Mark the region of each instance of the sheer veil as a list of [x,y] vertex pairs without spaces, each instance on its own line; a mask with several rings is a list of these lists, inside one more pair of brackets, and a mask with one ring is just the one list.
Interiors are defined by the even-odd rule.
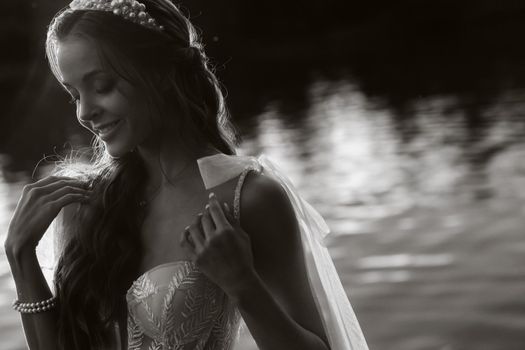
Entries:
[[198,162],[206,188],[210,188],[237,175],[247,166],[261,169],[262,173],[278,181],[285,190],[293,206],[299,224],[310,287],[314,296],[317,308],[322,317],[323,325],[332,350],[368,350],[367,344],[354,311],[346,294],[327,248],[324,243],[324,239],[330,234],[330,230],[322,216],[306,201],[302,198],[290,180],[280,168],[264,154],[258,157],[242,156],[215,155],[199,159]]

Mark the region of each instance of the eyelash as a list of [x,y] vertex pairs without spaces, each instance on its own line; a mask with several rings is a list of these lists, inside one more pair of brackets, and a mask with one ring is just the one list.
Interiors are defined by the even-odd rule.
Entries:
[[101,88],[94,90],[98,93],[104,93],[109,92],[112,88],[113,87],[112,83],[108,83],[110,82],[103,84]]
[[[100,94],[103,93],[109,92],[112,88],[113,87],[111,83],[106,84],[106,85],[99,89],[95,89],[96,92]],[[70,105],[71,104],[76,104],[79,100],[79,98],[73,97],[69,100]]]

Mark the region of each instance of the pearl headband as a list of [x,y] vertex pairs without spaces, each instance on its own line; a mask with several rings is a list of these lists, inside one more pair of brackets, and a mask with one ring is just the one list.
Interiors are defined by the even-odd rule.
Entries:
[[118,16],[135,23],[154,30],[162,31],[165,27],[157,24],[154,18],[145,11],[145,5],[136,0],[74,0],[70,3],[69,7],[74,10],[92,10],[110,12]]

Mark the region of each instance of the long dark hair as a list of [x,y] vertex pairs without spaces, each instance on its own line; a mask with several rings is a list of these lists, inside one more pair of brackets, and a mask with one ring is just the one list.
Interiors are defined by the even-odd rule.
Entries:
[[[90,161],[86,164],[78,157],[70,157],[57,164],[56,174],[82,177],[94,191],[89,202],[81,205],[75,215],[63,217],[66,221],[58,235],[66,237],[56,270],[54,284],[59,301],[59,349],[94,349],[111,344],[112,325],[126,313],[125,293],[138,272],[141,255],[140,228],[136,194],[146,180],[145,166],[136,152],[131,151],[119,158],[113,158],[107,154],[104,145],[96,136],[92,144]],[[234,154],[238,139],[229,117],[219,83],[211,68],[195,29],[186,17],[168,0],[142,0],[147,12],[165,29],[161,32],[149,29],[108,12],[64,9],[55,16],[48,29],[46,51],[52,72],[59,77],[56,55],[58,43],[70,36],[79,36],[94,41],[104,64],[143,92],[154,114],[156,108],[169,118],[162,121],[171,125],[182,145],[193,146],[211,145],[225,154]]]

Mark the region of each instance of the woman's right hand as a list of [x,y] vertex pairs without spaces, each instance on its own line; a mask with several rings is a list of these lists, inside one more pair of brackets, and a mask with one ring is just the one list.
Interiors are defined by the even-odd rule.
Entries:
[[5,243],[5,248],[13,251],[26,250],[34,250],[51,223],[63,207],[74,202],[82,202],[88,200],[91,190],[86,189],[85,182],[77,179],[61,176],[49,176],[30,184],[24,186],[22,193],[10,222],[7,237]]

